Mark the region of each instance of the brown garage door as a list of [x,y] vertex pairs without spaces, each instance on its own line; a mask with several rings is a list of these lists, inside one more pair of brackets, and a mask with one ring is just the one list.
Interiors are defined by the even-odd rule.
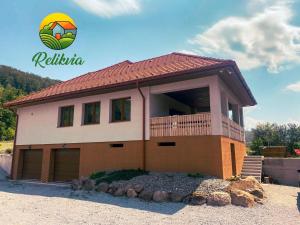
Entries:
[[23,154],[23,162],[22,175],[22,179],[36,179],[40,180],[41,179],[42,159],[43,153],[41,149],[25,149],[27,150],[22,150]]
[[79,167],[80,149],[56,149],[53,151],[54,157],[53,181],[70,181],[74,179],[78,179],[79,175]]

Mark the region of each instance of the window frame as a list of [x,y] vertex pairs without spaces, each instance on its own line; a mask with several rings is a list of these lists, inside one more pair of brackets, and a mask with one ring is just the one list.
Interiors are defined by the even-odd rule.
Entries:
[[[83,103],[82,106],[82,118],[81,125],[85,126],[86,125],[95,125],[100,124],[101,112],[101,101],[93,101],[95,102],[91,102]],[[99,121],[97,122],[86,123],[85,119],[86,111],[86,105],[91,104],[96,104],[99,103]]]
[[[127,97],[123,97],[119,98],[111,99],[110,104],[111,105],[110,110],[111,108],[110,117],[110,121],[111,123],[124,122],[130,122],[131,120],[131,96]],[[115,109],[113,102],[113,101],[117,101],[115,100],[122,100],[121,112],[121,119],[119,120],[115,120],[114,115],[114,107]],[[125,112],[125,104],[124,104],[126,100],[130,100],[130,107],[129,118],[127,121],[125,118],[126,113]],[[123,116],[124,119],[122,119]]]
[[[71,127],[74,125],[74,121],[75,107],[74,105],[67,105],[65,106],[60,106],[58,112],[59,116],[58,114],[58,122],[57,126],[58,128]],[[72,120],[70,124],[71,125],[62,125],[62,109],[66,108],[70,108],[68,107],[72,107],[73,111]]]

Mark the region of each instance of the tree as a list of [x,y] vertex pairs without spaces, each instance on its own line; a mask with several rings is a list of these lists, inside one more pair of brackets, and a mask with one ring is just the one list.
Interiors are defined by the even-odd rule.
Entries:
[[279,125],[275,123],[271,124],[272,123],[264,123],[266,124],[261,124],[251,131],[253,135],[253,139],[251,143],[250,147],[254,155],[255,154],[260,154],[260,150],[261,146],[265,146],[280,145],[287,146],[288,151],[292,154],[294,154],[294,148],[296,143],[300,142],[300,126],[296,124],[291,124],[293,123],[283,125]]

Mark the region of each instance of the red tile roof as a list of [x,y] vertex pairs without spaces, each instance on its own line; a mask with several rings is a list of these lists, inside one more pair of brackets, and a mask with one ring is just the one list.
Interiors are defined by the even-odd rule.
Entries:
[[5,104],[9,107],[33,102],[46,100],[51,98],[68,95],[75,93],[117,86],[126,85],[134,82],[157,79],[167,76],[178,76],[187,72],[199,71],[207,69],[214,69],[215,67],[232,65],[233,61],[229,60],[223,60],[179,53],[172,53],[158,57],[137,62],[125,61],[97,71],[88,73],[64,82],[49,87],[38,92],[32,93],[26,96]]
[[54,27],[58,24],[66,30],[72,30],[77,29],[71,22],[67,21],[58,21],[54,22],[50,28],[51,30],[55,28]]

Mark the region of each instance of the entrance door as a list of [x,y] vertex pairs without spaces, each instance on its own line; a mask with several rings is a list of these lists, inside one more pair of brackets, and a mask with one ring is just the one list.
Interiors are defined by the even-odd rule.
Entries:
[[232,175],[235,176],[237,175],[236,168],[236,162],[235,151],[235,147],[234,143],[231,143],[230,146],[231,150],[231,154],[232,170]]

